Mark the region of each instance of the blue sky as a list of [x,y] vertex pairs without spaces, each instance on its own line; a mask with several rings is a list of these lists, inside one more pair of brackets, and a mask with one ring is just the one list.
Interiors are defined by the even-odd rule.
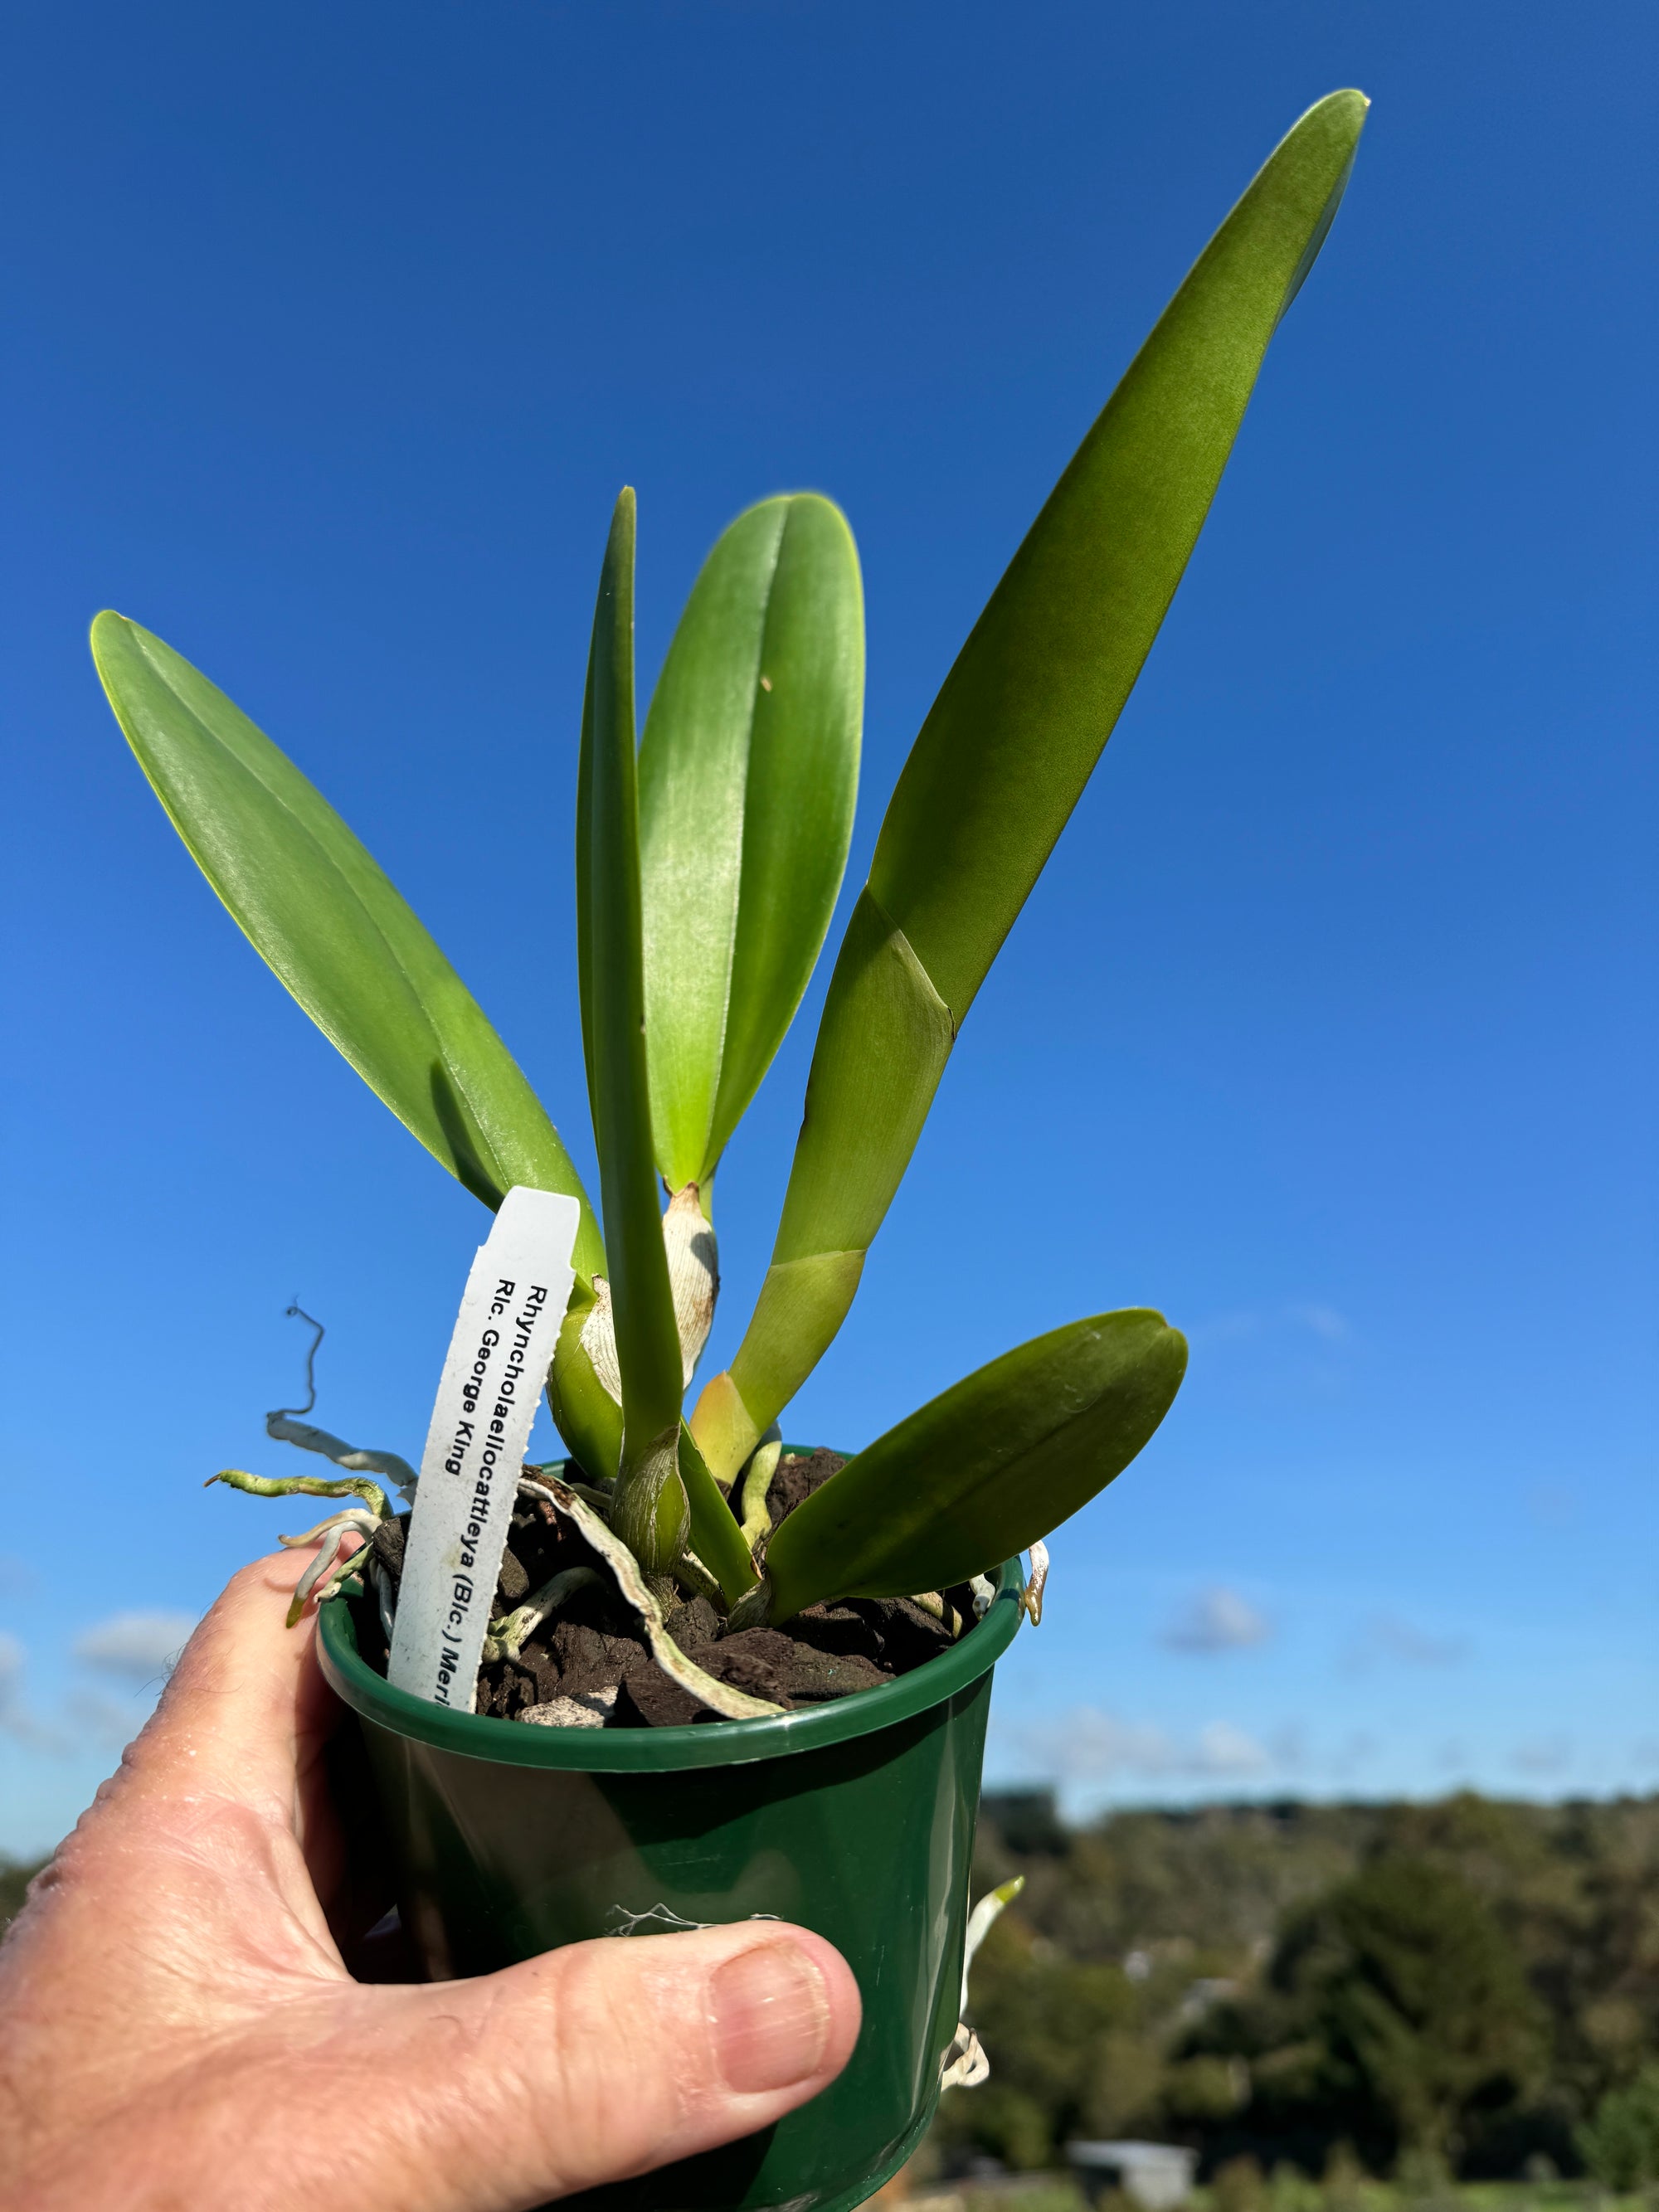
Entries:
[[[280,11],[65,3],[10,26],[0,205],[11,337],[0,366],[11,1078],[0,1553],[0,1849],[49,1844],[106,1772],[189,1620],[292,1513],[200,1488],[221,1464],[278,1468],[260,1415],[295,1396],[305,1342],[290,1297],[326,1319],[319,1417],[356,1439],[415,1453],[482,1217],[315,1036],[216,906],[129,759],[92,676],[85,625],[106,604],[155,629],[227,688],[325,790],[423,915],[587,1161],[572,959],[571,802],[586,629],[611,501],[624,480],[641,495],[641,674],[648,682],[707,543],[755,497],[812,485],[844,505],[866,566],[870,676],[854,884],[910,737],[987,592],[1144,331],[1260,160],[1310,100],[1355,82],[1375,103],[1345,210],[1277,342],[1187,582],[1091,787],[974,1011],[848,1328],[795,1407],[792,1432],[854,1447],[995,1351],[1080,1312],[1152,1303],[1192,1334],[1190,1379],[1154,1445],[1059,1538],[1049,1615],[1000,1670],[991,1774],[1062,1779],[1074,1804],[1255,1792],[1603,1791],[1659,1785],[1653,1478],[1652,708],[1655,16],[1645,6],[825,4],[299,0]],[[721,1170],[722,1310],[712,1352],[730,1353],[764,1266],[799,1111],[817,991]],[[468,798],[506,762],[513,803],[483,823]]]

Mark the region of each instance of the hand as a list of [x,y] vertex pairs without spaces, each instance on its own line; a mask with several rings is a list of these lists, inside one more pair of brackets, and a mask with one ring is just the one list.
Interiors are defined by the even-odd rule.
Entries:
[[243,1570],[195,1632],[154,1717],[45,1873],[0,1952],[0,2205],[19,2212],[509,2212],[711,2148],[765,2126],[823,2087],[848,2061],[860,2022],[857,1986],[837,1952],[810,1932],[775,1923],[572,1946],[477,1980],[388,1987],[353,1978],[342,1952],[391,1900],[353,1895],[347,1855],[324,1781],[324,1752],[342,1711],[315,1665],[313,1625],[283,1626],[297,1555],[287,1553]]

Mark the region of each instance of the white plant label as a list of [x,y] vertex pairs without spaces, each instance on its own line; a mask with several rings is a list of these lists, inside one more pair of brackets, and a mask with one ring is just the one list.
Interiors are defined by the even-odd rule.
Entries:
[[388,1673],[392,1686],[433,1702],[470,1712],[526,1447],[570,1293],[580,1207],[574,1198],[515,1185],[507,1193],[471,1267],[444,1366],[420,1468],[398,1591]]

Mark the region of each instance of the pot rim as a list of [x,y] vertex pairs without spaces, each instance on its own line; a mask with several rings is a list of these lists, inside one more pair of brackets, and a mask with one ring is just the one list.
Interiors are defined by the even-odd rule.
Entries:
[[349,1606],[338,1596],[325,1601],[319,1610],[317,1654],[325,1680],[347,1705],[366,1721],[450,1753],[484,1762],[530,1768],[595,1771],[673,1771],[748,1763],[820,1748],[879,1730],[944,1702],[988,1672],[1010,1644],[1024,1617],[1024,1578],[1017,1558],[1002,1565],[996,1593],[983,1619],[940,1656],[881,1686],[773,1717],[640,1729],[547,1728],[447,1709],[394,1687],[361,1657]]

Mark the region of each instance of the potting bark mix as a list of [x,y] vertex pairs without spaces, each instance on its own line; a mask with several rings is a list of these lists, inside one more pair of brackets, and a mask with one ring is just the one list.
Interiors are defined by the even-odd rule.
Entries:
[[[499,1585],[498,1608],[507,1613],[567,1567],[590,1565],[599,1579],[575,1590],[511,1655],[484,1661],[478,1675],[476,1712],[535,1724],[589,1727],[680,1726],[721,1717],[661,1671],[650,1654],[637,1616],[617,1592],[608,1568],[550,1500],[521,1493],[513,1516]],[[726,1633],[724,1620],[711,1600],[698,1595],[665,1613],[666,1632],[696,1665],[719,1681],[790,1711],[842,1698],[905,1674],[951,1647],[954,1630],[909,1599],[852,1598],[811,1607],[781,1626]],[[842,1455],[823,1449],[781,1456],[768,1492],[768,1511],[774,1530],[793,1508],[846,1462]],[[388,1644],[374,1595],[350,1598],[362,1657],[384,1673]],[[407,1515],[380,1524],[372,1541],[395,1588],[400,1576]],[[940,1594],[958,1623],[972,1625],[972,1594],[964,1584]]]

